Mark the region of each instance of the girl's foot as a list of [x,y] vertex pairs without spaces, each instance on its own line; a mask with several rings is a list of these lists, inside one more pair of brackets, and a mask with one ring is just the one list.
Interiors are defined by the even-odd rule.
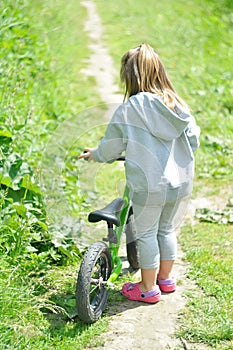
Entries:
[[167,293],[174,292],[176,289],[176,281],[174,277],[170,278],[172,279],[157,279],[157,283],[161,291]]
[[124,296],[130,300],[139,301],[147,303],[157,303],[160,299],[161,293],[159,287],[147,292],[142,292],[140,289],[140,283],[142,282],[135,283],[131,283],[129,282],[124,284],[121,291]]

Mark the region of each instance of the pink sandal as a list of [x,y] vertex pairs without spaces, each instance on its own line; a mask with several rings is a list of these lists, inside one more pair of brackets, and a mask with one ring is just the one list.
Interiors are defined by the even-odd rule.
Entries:
[[176,289],[176,282],[175,278],[170,278],[172,279],[164,279],[166,280],[157,279],[157,284],[158,284],[161,291],[167,293],[174,292]]
[[157,303],[160,299],[161,293],[159,289],[159,288],[152,290],[148,292],[143,292],[141,291],[139,286],[140,282],[136,283],[131,283],[129,282],[124,284],[121,291],[124,296],[130,300],[137,301],[139,301],[147,303]]

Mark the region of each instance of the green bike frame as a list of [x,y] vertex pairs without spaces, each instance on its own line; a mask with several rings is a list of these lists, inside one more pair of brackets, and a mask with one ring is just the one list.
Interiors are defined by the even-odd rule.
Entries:
[[130,206],[129,195],[129,190],[127,186],[126,186],[123,194],[124,206],[120,214],[120,225],[119,227],[115,227],[115,231],[117,239],[117,243],[110,243],[109,248],[111,253],[113,270],[107,282],[107,285],[112,283],[117,279],[121,272],[122,268],[122,262],[119,256],[118,255],[121,239],[122,232],[127,219]]

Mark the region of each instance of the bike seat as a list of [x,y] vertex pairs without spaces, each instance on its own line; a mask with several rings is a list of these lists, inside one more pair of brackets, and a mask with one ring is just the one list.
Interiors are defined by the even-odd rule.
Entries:
[[118,198],[112,201],[112,202],[102,209],[91,212],[88,217],[88,221],[91,222],[97,222],[103,220],[104,220],[117,226],[120,226],[120,211],[124,204],[124,200],[122,198]]

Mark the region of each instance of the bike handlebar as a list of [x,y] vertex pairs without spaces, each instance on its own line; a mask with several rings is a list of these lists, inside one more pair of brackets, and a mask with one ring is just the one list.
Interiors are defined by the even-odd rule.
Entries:
[[117,158],[116,161],[125,161],[125,156],[121,156]]
[[[125,161],[125,156],[121,156],[117,158],[116,161]],[[88,158],[84,158],[84,160],[88,161]],[[84,151],[85,154],[87,151]]]

